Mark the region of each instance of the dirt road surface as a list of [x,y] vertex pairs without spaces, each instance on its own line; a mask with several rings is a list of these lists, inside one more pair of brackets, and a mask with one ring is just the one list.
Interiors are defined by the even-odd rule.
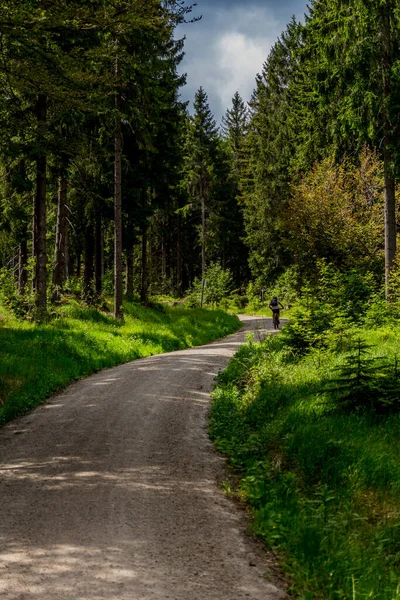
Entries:
[[203,347],[143,359],[101,372],[77,383],[28,415],[9,424],[0,431],[0,597],[4,600],[241,600],[279,600],[285,595],[263,576],[268,567],[268,559],[257,543],[246,534],[246,518],[219,488],[217,482],[224,469],[223,460],[215,453],[207,436],[206,423],[210,389],[215,374],[224,367],[245,337],[245,332],[263,324],[259,319],[245,317],[246,325],[239,333]]

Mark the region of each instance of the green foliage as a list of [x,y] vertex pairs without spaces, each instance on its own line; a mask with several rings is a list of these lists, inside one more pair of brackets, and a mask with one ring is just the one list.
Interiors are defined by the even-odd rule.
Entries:
[[382,326],[393,320],[398,314],[397,303],[388,303],[381,295],[376,294],[371,296],[368,303],[367,309],[364,316],[363,323],[367,326],[374,328]]
[[399,175],[399,109],[400,101],[398,79],[400,48],[398,42],[399,12],[391,1],[350,0],[346,3],[329,0],[310,3],[304,24],[299,24],[292,20],[269,54],[257,82],[250,105],[252,110],[247,146],[247,168],[243,174],[243,206],[252,274],[254,278],[275,279],[281,270],[294,263],[299,266],[302,276],[311,276],[316,260],[323,258],[345,270],[356,267],[373,271],[377,277],[383,278],[384,226],[382,215],[384,178],[390,190],[390,177]]
[[[183,40],[175,39],[174,30],[192,10],[182,0],[156,1],[117,0],[111,4],[78,0],[32,3],[21,1],[3,2],[2,39],[3,60],[0,69],[0,93],[2,97],[0,147],[0,169],[3,175],[0,190],[0,266],[7,264],[14,246],[22,245],[27,257],[31,252],[32,241],[47,238],[47,249],[53,248],[57,217],[53,202],[62,173],[66,184],[67,226],[60,239],[69,242],[60,255],[69,259],[69,269],[81,277],[81,256],[85,257],[85,293],[92,288],[94,252],[90,245],[94,232],[103,240],[104,256],[96,258],[109,269],[113,261],[112,206],[110,201],[113,191],[112,154],[116,119],[121,122],[124,140],[123,198],[124,246],[130,250],[137,240],[139,226],[146,233],[147,220],[160,205],[170,214],[174,212],[182,152],[179,142],[185,117],[185,103],[180,101],[178,91],[186,78],[176,70],[183,57]],[[47,199],[43,184],[41,200],[43,219],[34,221],[43,231],[37,236],[30,231],[32,220],[32,196],[36,186],[36,162],[39,156],[48,164],[44,169]],[[56,270],[61,261],[51,259],[41,250],[41,272]],[[147,207],[136,201],[139,195],[149,190]],[[38,100],[49,109],[38,121]],[[115,93],[122,96],[121,108],[116,110]],[[10,235],[5,243],[3,229]]]
[[23,317],[29,313],[33,312],[35,304],[34,300],[35,300],[33,292],[29,294],[25,292],[22,294],[18,293],[17,287],[13,272],[6,268],[0,269],[0,304],[2,304],[12,313],[17,317]]
[[[194,104],[194,116],[187,123],[187,132],[185,144],[184,181],[192,201],[199,203],[203,202],[208,206],[215,181],[214,162],[216,157],[217,139],[217,130],[216,123],[209,107],[207,94],[201,86],[196,94]],[[193,207],[189,204],[185,209],[185,211],[191,210]]]
[[124,303],[125,322],[116,322],[110,314],[72,301],[57,308],[52,319],[46,323],[38,324],[15,319],[0,306],[0,322],[2,342],[2,359],[0,363],[0,424],[34,407],[55,392],[74,380],[88,375],[100,369],[139,358],[203,344],[232,332],[238,328],[239,322],[237,318],[220,311],[168,307],[148,308],[132,303]]
[[[223,300],[228,298],[232,292],[233,286],[232,275],[229,269],[223,269],[220,263],[216,262],[217,263],[211,263],[207,268],[204,277],[206,281],[206,285],[204,289],[203,300],[203,304],[208,305],[216,306],[220,305]],[[202,280],[196,277],[187,300],[191,305],[195,306],[200,304],[202,293]]]
[[291,164],[297,143],[295,129],[298,124],[290,119],[293,108],[291,97],[291,82],[297,70],[298,56],[301,40],[302,26],[293,19],[272,49],[256,82],[256,87],[251,101],[252,115],[243,159],[244,163],[241,176],[242,199],[246,233],[246,243],[250,251],[249,265],[254,278],[262,277],[265,282],[275,278],[283,268],[292,262],[292,257],[288,255],[285,230],[283,224],[283,220],[291,194]]
[[271,299],[276,296],[285,308],[289,308],[297,302],[299,294],[298,271],[297,266],[287,267],[283,273],[278,276],[272,285],[265,285],[263,278],[258,278],[256,282],[250,282],[247,288],[246,293],[248,300],[247,313],[265,314],[269,310],[268,306]]
[[[322,260],[317,262],[313,277],[309,284],[302,288],[301,298],[297,302],[291,313],[290,323],[285,327],[283,334],[288,345],[297,351],[306,352],[310,347],[335,343],[348,334],[349,330],[364,319],[370,309],[370,301],[377,288],[373,275],[368,272],[364,274],[358,270],[342,271]],[[329,336],[324,335],[330,330]]]
[[382,276],[383,266],[383,182],[382,165],[376,154],[364,147],[359,157],[359,165],[344,159],[337,165],[333,157],[316,164],[313,169],[305,174],[300,182],[295,183],[291,200],[284,216],[288,236],[287,245],[293,254],[303,276],[312,277],[316,261],[324,260],[328,263],[335,264],[338,269],[345,271],[356,269],[361,272],[374,272],[377,279]]
[[[304,357],[294,359],[281,334],[259,344],[251,342],[241,348],[218,379],[218,385],[214,393],[210,421],[210,431],[217,448],[226,454],[239,482],[236,493],[252,505],[254,530],[276,553],[293,581],[290,590],[295,597],[334,600],[342,598],[373,598],[387,600],[398,599],[400,546],[398,503],[400,488],[399,429],[400,421],[396,406],[382,415],[372,412],[334,412],[319,391],[341,368],[348,369],[349,353],[337,344],[332,349],[327,342],[320,348],[313,349]],[[370,348],[371,360],[383,355],[385,364],[391,363],[392,378],[398,377],[397,361],[392,360],[400,351],[398,326],[373,331],[358,331]],[[368,364],[360,342],[360,358],[351,364],[352,377]],[[384,366],[369,371],[371,380],[384,375]]]
[[248,128],[249,120],[249,112],[242,98],[237,91],[232,98],[232,108],[227,110],[222,119],[222,132],[225,138],[228,142],[232,151],[234,158],[234,165],[235,169],[239,169],[242,149]]
[[363,411],[389,412],[393,413],[400,410],[400,385],[398,359],[395,355],[392,360],[384,360],[380,357],[373,356],[369,351],[372,347],[359,338],[348,344],[343,362],[335,370],[336,375],[326,383],[323,390],[337,408],[345,413]]
[[325,388],[329,395],[334,397],[335,403],[338,406],[345,412],[350,412],[356,410],[371,410],[374,406],[374,396],[376,396],[377,389],[374,385],[379,375],[380,368],[376,358],[368,356],[368,351],[371,347],[360,338],[358,338],[348,352],[343,363],[337,369],[337,376],[330,381],[328,386]]

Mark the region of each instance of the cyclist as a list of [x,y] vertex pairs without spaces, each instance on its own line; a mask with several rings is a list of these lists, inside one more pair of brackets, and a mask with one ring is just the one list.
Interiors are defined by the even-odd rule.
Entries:
[[279,327],[280,307],[283,309],[284,308],[282,304],[278,300],[277,296],[274,296],[271,300],[269,306],[272,312],[274,326],[275,328]]

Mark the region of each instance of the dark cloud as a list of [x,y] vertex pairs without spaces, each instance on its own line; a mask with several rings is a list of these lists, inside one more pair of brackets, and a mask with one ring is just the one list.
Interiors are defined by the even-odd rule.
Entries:
[[198,15],[205,14],[210,11],[212,12],[222,8],[222,9],[229,10],[234,7],[239,7],[245,10],[250,6],[257,6],[263,8],[267,8],[273,11],[275,15],[283,19],[290,19],[291,15],[295,15],[301,19],[306,9],[306,2],[302,0],[216,0],[197,0],[197,5],[193,11],[193,15]]
[[200,22],[181,26],[178,31],[178,35],[186,35],[185,49],[186,55],[180,69],[188,75],[187,85],[182,91],[182,99],[192,100],[197,89],[202,85],[209,95],[210,105],[218,121],[227,109],[234,93],[238,90],[246,101],[248,100],[254,87],[255,76],[261,69],[271,47],[285,28],[293,15],[302,21],[306,6],[306,0],[198,0],[198,5],[193,11],[193,16],[202,15]]

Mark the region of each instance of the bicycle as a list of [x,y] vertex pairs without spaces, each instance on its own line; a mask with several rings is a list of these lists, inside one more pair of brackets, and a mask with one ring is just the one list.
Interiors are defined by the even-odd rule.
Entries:
[[277,312],[273,312],[273,323],[274,329],[279,329],[280,324],[279,313]]

